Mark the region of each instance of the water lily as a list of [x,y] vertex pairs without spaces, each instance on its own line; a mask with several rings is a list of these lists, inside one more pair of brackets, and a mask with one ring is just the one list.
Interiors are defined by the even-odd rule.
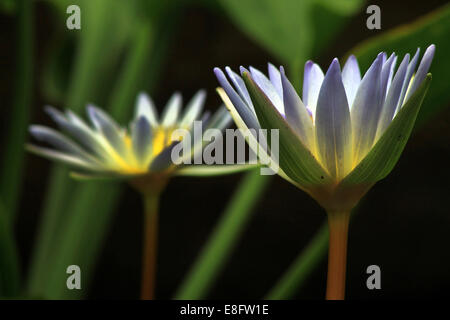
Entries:
[[[164,176],[175,174],[193,173],[195,168],[186,169],[185,166],[175,166],[171,158],[171,150],[180,140],[173,140],[173,133],[178,129],[190,130],[195,120],[201,120],[204,127],[222,129],[228,125],[231,119],[224,108],[219,109],[211,118],[209,112],[202,114],[202,110],[205,98],[205,93],[202,89],[192,99],[187,106],[185,112],[181,115],[182,98],[180,94],[176,93],[170,98],[159,120],[155,107],[149,96],[143,93],[138,96],[136,105],[134,118],[129,125],[129,130],[120,126],[106,113],[94,105],[88,105],[86,109],[88,117],[92,124],[92,128],[79,117],[69,110],[64,113],[52,107],[46,107],[46,111],[59,126],[64,131],[77,142],[56,130],[40,125],[34,125],[30,126],[30,132],[37,140],[49,144],[52,148],[33,145],[27,145],[28,150],[48,158],[66,163],[78,169],[73,173],[73,177],[84,178],[96,178],[100,177],[121,178],[135,181],[142,177],[147,178],[153,175]],[[202,151],[195,144],[191,150]],[[194,143],[202,145],[202,140],[198,139]],[[202,167],[198,171],[206,169]]]
[[[171,150],[184,139],[171,134],[178,129],[191,130],[195,121],[200,119],[206,128],[224,129],[232,120],[224,106],[210,117],[208,112],[202,114],[205,97],[205,91],[199,91],[188,104],[185,111],[181,115],[182,98],[179,93],[175,93],[168,102],[159,120],[156,109],[150,97],[143,93],[138,96],[135,111],[135,115],[127,130],[116,123],[107,113],[92,105],[87,105],[87,114],[92,126],[69,110],[64,113],[48,106],[46,111],[65,133],[40,125],[31,125],[30,130],[31,135],[40,142],[47,143],[50,147],[27,145],[28,150],[39,155],[68,164],[77,170],[71,174],[76,178],[83,179],[109,178],[126,180],[143,195],[145,207],[142,292],[142,298],[148,299],[153,297],[156,250],[158,198],[170,178],[175,175],[215,175],[235,172],[247,168],[240,165],[219,166],[196,165],[189,166],[183,165],[182,159],[176,159],[181,165],[174,165]],[[192,142],[192,153],[180,155],[180,157],[192,157],[204,147],[203,139],[197,139]]]
[[431,80],[431,74],[427,74],[434,55],[435,48],[432,44],[425,52],[419,65],[419,48],[411,60],[407,53],[396,70],[397,57],[394,53],[388,57],[385,52],[378,55],[362,78],[356,57],[350,55],[341,71],[339,60],[334,58],[325,75],[318,65],[310,61],[305,63],[302,99],[288,79],[283,68],[278,69],[269,63],[267,77],[260,71],[254,68],[240,68],[240,75],[225,67],[225,73],[219,68],[213,69],[221,86],[218,91],[237,125],[243,129],[279,129],[279,175],[309,194],[327,211],[330,231],[329,267],[327,289],[327,299],[340,299],[344,298],[347,230],[351,210],[368,190],[378,181],[386,177],[396,164],[413,128],[415,120]]

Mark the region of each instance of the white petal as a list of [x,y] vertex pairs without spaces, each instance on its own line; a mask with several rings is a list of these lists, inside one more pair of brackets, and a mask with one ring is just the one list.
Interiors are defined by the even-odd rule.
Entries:
[[352,54],[345,63],[342,73],[342,79],[345,89],[350,109],[351,109],[361,80],[361,76],[360,71],[356,57]]
[[284,116],[285,113],[283,104],[282,99],[275,88],[270,80],[260,71],[250,66],[250,72],[252,77],[255,82],[265,94],[269,99],[278,111],[278,112]]
[[186,110],[183,117],[179,122],[179,126],[183,127],[187,127],[191,126],[193,121],[196,120],[201,113],[206,98],[206,94],[205,90],[199,90],[194,96],[191,100],[186,107]]
[[176,122],[178,118],[181,107],[182,102],[182,98],[180,93],[177,92],[172,95],[167,104],[164,110],[162,117],[161,125],[165,127],[169,127],[174,125]]
[[303,92],[303,101],[305,105],[310,111],[314,120],[315,120],[316,107],[320,89],[324,78],[324,74],[319,66],[311,61],[307,61],[305,65],[304,71]]
[[327,72],[321,87],[318,99],[316,113],[316,141],[318,153],[321,159],[322,165],[327,168],[330,175],[338,180],[344,177],[351,170],[352,164],[352,132],[349,107],[344,86],[342,80],[338,59],[334,59]]
[[280,72],[273,64],[269,63],[268,64],[268,68],[269,78],[275,89],[282,100],[283,98],[283,91],[281,77]]
[[148,95],[144,93],[140,93],[137,98],[136,105],[135,115],[135,119],[137,119],[141,116],[145,116],[152,127],[154,127],[158,125],[157,117],[157,113],[156,109],[152,100]]

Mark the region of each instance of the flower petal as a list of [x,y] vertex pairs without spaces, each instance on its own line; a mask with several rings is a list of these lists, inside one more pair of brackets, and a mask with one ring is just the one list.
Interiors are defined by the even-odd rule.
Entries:
[[[249,128],[245,121],[244,121],[239,113],[236,108],[231,101],[229,97],[223,89],[219,87],[217,91],[219,95],[223,101],[231,116],[239,129],[246,131],[250,129],[260,129],[259,124],[257,128]],[[254,134],[246,136],[247,142],[250,148],[258,145],[257,138]],[[265,151],[258,153],[258,150],[251,149],[261,158],[262,156],[262,160],[266,164],[269,157]]]
[[281,67],[280,70],[283,93],[283,100],[285,108],[286,115],[285,117],[287,121],[299,136],[304,145],[312,151],[314,148],[314,133],[312,120],[307,110],[294,88],[285,75],[284,68]]
[[400,98],[401,91],[406,73],[409,61],[409,54],[406,54],[397,71],[390,87],[381,113],[376,136],[376,141],[380,137],[392,120],[397,106]]
[[381,73],[381,82],[382,100],[384,103],[387,92],[388,83],[393,71],[392,67],[393,65],[396,61],[396,57],[394,53],[387,60],[383,65]]
[[435,45],[430,45],[425,52],[420,64],[416,73],[413,81],[411,85],[411,88],[409,88],[406,97],[405,101],[406,100],[414,93],[423,81],[425,78],[431,65],[434,56],[435,50]]
[[186,107],[186,110],[182,118],[179,123],[180,128],[181,127],[190,127],[192,124],[194,120],[196,120],[201,113],[202,111],[206,96],[206,91],[204,90],[199,90],[193,97]]
[[223,104],[213,115],[211,119],[208,122],[206,128],[215,128],[221,130],[222,130],[228,127],[232,121],[232,118],[226,107]]
[[268,64],[268,68],[269,78],[274,87],[281,99],[283,99],[283,90],[280,72],[273,64],[269,63]]
[[383,57],[384,55],[380,53],[364,76],[357,91],[351,112],[351,116],[353,140],[353,151],[354,155],[353,160],[353,166],[357,164],[367,153],[370,149],[374,140],[381,111],[382,105],[381,74]]
[[244,82],[240,76],[229,68],[230,67],[225,67],[225,69],[239,95],[247,105],[252,111],[254,114],[254,108],[247,89]]
[[316,139],[317,151],[320,156],[322,164],[326,167],[331,176],[338,180],[343,177],[351,170],[352,164],[352,137],[350,113],[345,90],[342,80],[341,73],[338,60],[335,58],[331,64],[326,74],[321,87],[317,103],[316,116]]
[[126,156],[126,147],[121,133],[118,126],[106,113],[99,109],[91,105],[87,105],[87,112],[92,122],[96,128],[103,136],[113,149],[122,156]]
[[173,126],[177,122],[181,107],[182,103],[182,97],[180,93],[179,92],[175,92],[168,101],[161,118],[161,125],[165,127],[169,127]]
[[96,165],[90,162],[88,162],[81,158],[73,155],[62,152],[56,151],[52,149],[30,145],[26,145],[26,149],[31,152],[38,155],[42,156],[46,158],[60,162],[84,169],[95,171],[103,170],[104,168],[102,166]]
[[[229,98],[225,92],[223,88],[219,87],[217,91],[219,95],[222,99],[231,116],[239,129],[243,130],[245,132],[250,129],[244,122]],[[252,135],[244,135],[247,143],[253,152],[258,155],[258,157],[262,163],[267,164],[271,163],[270,156],[267,151],[264,147],[258,145],[258,141],[256,135],[250,134]],[[280,167],[277,174],[289,182],[297,186],[298,186],[298,182],[293,181]],[[278,158],[272,161],[278,165]],[[257,128],[261,129],[260,127]]]
[[[316,160],[308,148],[307,149],[283,117],[272,104],[266,95],[254,81],[248,72],[244,72],[243,77],[253,101],[256,112],[263,128],[268,130],[275,129],[279,129],[279,164],[281,169],[287,174],[290,179],[294,180],[297,184],[302,186],[321,185],[329,182],[330,178],[327,173]],[[266,139],[269,141],[272,139]]]
[[151,125],[153,127],[154,127],[158,126],[157,113],[156,109],[152,100],[147,94],[143,93],[139,93],[136,103],[135,118],[136,119],[137,119],[141,116],[145,116],[147,120]]
[[304,70],[303,93],[303,101],[305,105],[310,111],[312,115],[314,121],[315,121],[315,117],[317,101],[320,89],[324,78],[324,74],[319,66],[311,61],[306,61]]
[[351,109],[361,80],[361,76],[360,71],[356,57],[354,55],[350,55],[345,64],[342,71],[342,79],[346,93],[349,106],[350,110]]
[[183,143],[179,141],[175,141],[169,146],[164,149],[152,160],[150,164],[149,169],[151,172],[157,172],[166,170],[170,168],[170,167],[175,164],[172,162],[171,153],[172,155],[172,149],[179,143]]
[[395,67],[396,67],[397,59],[399,57],[395,56],[391,65],[390,69],[387,83],[386,88],[386,94],[387,94],[391,85],[394,73]]
[[229,83],[221,69],[217,68],[214,68],[214,72],[221,86],[230,100],[231,104],[236,110],[242,120],[248,128],[252,128],[256,129],[260,127],[258,121],[254,112],[250,110],[248,106],[236,92]]
[[[269,99],[281,115],[285,114],[282,98],[278,93],[271,81],[260,71],[256,68],[250,67],[250,72],[255,83],[256,83]],[[240,71],[245,70],[244,68]]]
[[415,120],[419,111],[424,98],[431,81],[431,74],[428,74],[425,80],[422,84],[410,98],[392,121],[384,133],[370,151],[349,175],[343,180],[338,188],[342,187],[345,188],[352,185],[368,186],[386,177],[394,167],[398,160],[405,146],[414,126]]
[[405,97],[408,89],[411,83],[411,78],[415,70],[416,65],[419,57],[420,49],[419,47],[411,60],[408,66],[402,88],[398,104],[395,113],[396,115],[401,108],[406,100]]
[[133,150],[137,160],[141,164],[145,163],[149,159],[151,155],[152,147],[152,129],[148,121],[146,116],[141,115],[136,121],[132,127],[132,140]]
[[79,118],[77,122],[72,119],[68,120],[62,113],[52,107],[47,106],[45,109],[46,111],[62,130],[64,130],[74,137],[84,147],[89,151],[94,153],[105,161],[108,157],[107,152],[99,141],[95,133],[83,122]]
[[73,155],[93,164],[100,164],[99,161],[89,154],[79,146],[71,140],[58,132],[57,131],[47,127],[39,125],[31,125],[29,131],[37,140],[45,142],[51,145],[60,151]]

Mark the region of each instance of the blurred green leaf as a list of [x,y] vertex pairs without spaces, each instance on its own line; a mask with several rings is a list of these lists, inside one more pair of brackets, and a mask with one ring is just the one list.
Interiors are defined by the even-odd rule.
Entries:
[[0,12],[3,12],[8,14],[12,14],[17,8],[17,0],[0,0]]
[[[81,31],[66,31],[80,33],[70,80],[65,108],[70,108],[77,113],[81,113],[82,108],[93,94],[95,87],[101,79],[100,62],[105,60],[105,49],[112,49],[108,44],[108,40],[115,42],[113,33],[114,15],[109,6],[110,2],[106,0],[97,0],[93,1],[82,1]],[[48,274],[48,262],[57,242],[57,236],[62,233],[60,226],[64,219],[64,214],[67,204],[72,200],[77,201],[69,196],[74,189],[74,183],[69,177],[69,172],[65,166],[55,165],[51,173],[44,203],[43,216],[38,235],[38,239],[30,270],[29,291],[34,296],[40,296],[45,287]]]
[[362,5],[365,1],[357,0],[336,0],[332,1],[326,0],[314,0],[313,2],[324,7],[333,11],[336,13],[347,16],[352,14],[361,9]]
[[12,229],[9,220],[9,216],[3,203],[0,199],[0,297],[13,297],[19,295],[19,267],[17,251]]
[[[316,0],[311,7],[312,23],[312,28],[314,31],[314,42],[313,40],[311,51],[308,58],[317,56],[332,43],[334,38],[342,29],[349,20],[348,18],[359,11],[366,1],[364,0],[340,0],[336,1],[322,0]],[[303,73],[301,69],[296,72],[301,72],[302,75]]]
[[339,30],[346,19],[360,9],[364,0],[339,0],[335,1],[317,0],[286,0],[282,1],[264,0],[221,0],[222,5],[228,13],[231,19],[246,33],[292,69],[292,78],[298,73],[298,79],[293,80],[296,87],[300,84],[299,72],[307,58],[314,52],[319,52]]
[[299,284],[303,283],[307,280],[309,275],[314,271],[318,263],[322,261],[325,258],[328,247],[329,235],[328,224],[324,223],[307,245],[301,252],[275,285],[266,296],[265,299],[277,300],[282,299],[290,299],[298,289]]
[[[60,237],[60,246],[56,249],[55,260],[57,264],[46,288],[46,296],[57,298],[69,299],[80,298],[86,295],[86,291],[75,290],[70,291],[65,288],[65,280],[67,276],[64,271],[64,267],[71,263],[77,264],[84,271],[83,276],[86,286],[90,281],[98,254],[113,217],[114,209],[120,197],[120,185],[116,182],[80,182],[73,193],[75,200],[68,213],[68,218],[61,227],[65,231]],[[122,122],[126,120],[131,112],[137,92],[143,89],[137,82],[144,73],[144,66],[147,62],[154,39],[152,34],[153,30],[150,24],[144,24],[135,31],[136,39],[130,50],[122,72],[118,79],[117,91],[112,95],[109,110],[112,116]],[[89,236],[78,240],[76,234],[89,234]],[[102,199],[101,203],[97,199]]]
[[[68,210],[67,218],[60,226],[63,232],[58,238],[57,242],[53,247],[53,251],[51,257],[51,264],[47,264],[47,268],[46,282],[41,290],[41,296],[45,298],[54,299],[79,299],[87,296],[90,280],[95,270],[95,263],[112,220],[115,206],[120,198],[120,189],[118,183],[114,182],[80,182],[75,190],[75,194],[77,201],[72,203],[72,206]],[[82,290],[68,290],[66,286],[66,281],[67,277],[66,268],[73,264],[79,266],[82,272]]]
[[449,106],[450,100],[450,90],[448,90],[448,75],[450,71],[450,43],[449,39],[450,29],[450,3],[422,17],[416,21],[390,30],[375,37],[368,39],[349,51],[357,56],[362,70],[366,69],[377,54],[382,51],[393,52],[400,56],[413,52],[420,46],[423,51],[431,44],[436,44],[436,51],[430,71],[433,75],[433,82],[418,116],[417,125],[420,126],[445,107]]
[[236,0],[222,0],[221,3],[228,13],[230,18],[247,34],[284,62],[292,63],[297,60],[304,59],[309,52],[313,38],[311,27],[310,1],[287,0],[285,1],[261,0],[250,0],[246,1]]
[[[75,187],[71,189],[71,195],[67,198],[67,202],[61,202],[59,208],[54,207],[41,232],[42,238],[41,251],[36,256],[36,263],[29,287],[29,291],[35,296],[58,298],[79,298],[87,294],[87,290],[77,291],[69,291],[65,286],[65,268],[71,264],[76,264],[82,267],[85,289],[93,272],[95,262],[112,218],[113,209],[120,196],[120,189],[118,183],[86,182],[76,184],[70,181]],[[169,10],[170,6],[166,6],[167,12],[163,12],[165,17],[170,15],[172,19],[170,24],[165,23],[162,29],[158,24],[159,19],[164,17],[158,16],[157,21],[146,18],[137,18],[133,23],[132,35],[125,61],[121,67],[120,75],[112,89],[108,105],[110,114],[120,122],[124,122],[132,112],[137,92],[147,87],[156,85],[156,76],[161,67],[161,61],[165,56],[164,52],[173,30],[172,26],[176,20],[177,14]],[[87,57],[89,61],[81,67],[92,64],[92,59],[103,60],[103,56],[92,55]],[[66,176],[62,176],[62,182],[66,185]],[[52,266],[48,269],[48,260],[53,262]],[[88,237],[79,236],[87,233]],[[158,42],[158,46],[152,45]],[[115,33],[113,28],[110,32]]]
[[13,104],[10,109],[11,111],[11,116],[8,120],[9,125],[7,138],[4,149],[2,151],[2,161],[0,185],[0,194],[3,199],[5,207],[7,211],[11,225],[13,222],[13,217],[15,213],[21,185],[24,159],[24,146],[26,138],[29,119],[29,113],[32,90],[32,83],[33,63],[32,59],[33,51],[32,25],[33,21],[33,8],[32,3],[26,0],[21,0],[17,2],[19,9],[17,12],[17,28],[18,32],[17,51],[17,66],[15,70]]
[[[53,45],[49,53],[43,73],[42,82],[43,91],[46,96],[54,101],[63,102],[66,92],[74,92],[65,103],[70,102],[71,98],[77,95],[87,87],[89,91],[90,102],[94,101],[98,104],[105,103],[104,96],[111,91],[113,74],[118,65],[125,46],[131,39],[132,31],[141,18],[141,0],[118,1],[106,2],[102,0],[82,0],[78,2],[81,12],[81,30],[69,30],[65,28],[67,16],[66,9],[74,1],[58,0],[49,0],[55,7],[57,24],[64,26],[58,30],[54,36]],[[102,59],[96,61],[95,68],[97,72],[95,79],[88,87],[75,79],[88,77],[76,63],[81,60],[86,62],[90,54],[98,54],[102,52],[109,52],[102,55]],[[82,56],[74,59],[75,63],[71,68],[76,71],[71,73],[72,78],[67,78],[67,69],[70,61],[74,55]],[[84,100],[79,107],[74,100],[73,108],[78,109],[83,107]],[[97,39],[96,44],[91,39]],[[74,44],[79,43],[78,48]],[[92,32],[92,35],[85,35]]]
[[249,213],[253,211],[255,205],[264,190],[266,185],[270,181],[260,174],[259,169],[254,169],[245,176],[233,196],[234,201],[228,204],[210,238],[207,244],[202,250],[198,258],[175,295],[175,299],[202,299],[213,284],[215,279],[219,273],[225,266],[223,262],[229,257],[240,236],[251,217]]
[[0,215],[0,296],[7,297],[16,297],[19,293],[20,269],[14,234],[14,220],[21,184],[24,159],[24,147],[29,117],[30,102],[32,93],[33,45],[32,29],[33,21],[33,2],[26,0],[21,0],[14,3],[17,8],[17,66],[15,70],[13,104],[9,122],[8,134],[2,154],[2,164],[0,180]]

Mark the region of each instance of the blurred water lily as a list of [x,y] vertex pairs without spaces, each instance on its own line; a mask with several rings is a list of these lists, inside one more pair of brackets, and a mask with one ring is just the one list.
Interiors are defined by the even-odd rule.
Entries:
[[[417,115],[431,80],[431,74],[427,74],[434,56],[435,46],[431,45],[426,51],[416,71],[416,66],[419,59],[419,48],[411,61],[409,54],[405,55],[395,72],[397,57],[394,53],[388,58],[386,53],[380,53],[362,78],[356,58],[350,55],[341,72],[338,58],[333,60],[325,75],[317,64],[310,61],[305,64],[302,100],[287,78],[282,66],[278,71],[271,63],[268,67],[269,78],[252,66],[250,70],[240,67],[242,78],[228,67],[224,68],[229,78],[218,68],[213,69],[221,86],[218,91],[238,126],[244,129],[250,128],[279,129],[279,174],[284,178],[309,194],[327,211],[330,230],[327,290],[327,299],[343,299],[345,290],[345,275],[347,236],[350,211],[375,183],[389,174],[398,160],[412,130]],[[267,151],[262,157],[270,156]]]
[[196,121],[200,118],[202,127],[218,129],[223,129],[231,122],[231,118],[225,108],[220,108],[211,118],[208,112],[202,114],[205,92],[200,90],[188,104],[184,113],[180,116],[182,101],[181,95],[177,92],[170,98],[160,120],[150,98],[145,94],[140,94],[137,99],[135,114],[128,130],[119,126],[111,117],[97,107],[91,105],[87,105],[87,113],[93,127],[91,127],[69,110],[63,113],[51,107],[46,107],[47,111],[60,128],[78,142],[55,130],[41,125],[31,125],[30,132],[37,140],[48,143],[52,148],[30,145],[26,146],[28,150],[48,158],[66,163],[81,170],[73,174],[75,177],[88,179],[97,178],[125,178],[141,193],[144,204],[142,274],[141,299],[153,299],[155,285],[159,197],[171,176],[175,174],[201,176],[225,174],[247,169],[245,165],[218,166],[212,165],[197,165],[193,166],[177,165],[173,163],[187,163],[180,158],[195,157],[196,152],[202,152],[205,143],[202,136],[187,142],[191,145],[190,152],[180,155],[175,162],[171,151],[179,143],[185,143],[183,136],[173,134],[178,128],[188,132],[194,128]]
[[[205,98],[205,91],[199,91],[192,99],[181,116],[182,96],[177,92],[170,98],[160,119],[159,120],[153,101],[145,94],[140,94],[137,99],[134,118],[130,124],[128,130],[119,126],[110,116],[100,109],[92,105],[87,105],[87,114],[93,126],[92,128],[80,118],[69,110],[63,113],[51,107],[45,109],[61,129],[74,138],[77,142],[55,130],[41,125],[34,125],[30,126],[30,132],[37,140],[47,143],[53,148],[31,145],[27,146],[28,150],[48,158],[66,163],[82,170],[73,175],[77,177],[116,177],[133,178],[155,174],[193,174],[200,173],[204,175],[221,173],[220,167],[205,168],[204,166],[194,166],[188,169],[184,166],[175,166],[171,160],[171,150],[180,141],[172,139],[172,133],[178,129],[190,130],[193,125],[194,121],[201,119],[204,127],[222,129],[228,125],[231,119],[225,108],[221,108],[211,118],[209,112],[202,114],[202,110]],[[192,147],[193,151],[201,151],[202,139],[197,139]],[[231,170],[223,167],[224,172]]]

